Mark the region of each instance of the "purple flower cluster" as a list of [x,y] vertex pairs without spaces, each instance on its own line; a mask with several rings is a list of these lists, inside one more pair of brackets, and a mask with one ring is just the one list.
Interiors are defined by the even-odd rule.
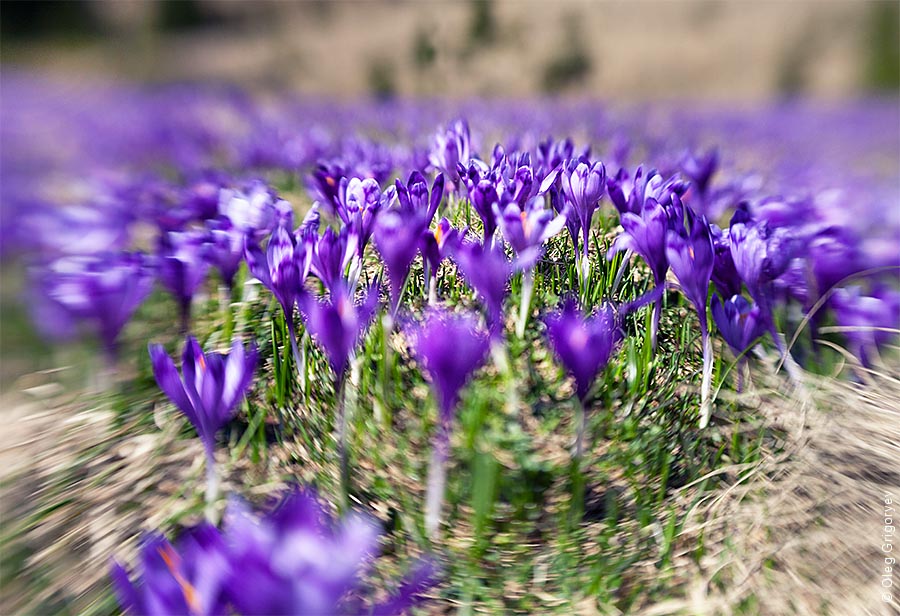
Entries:
[[364,517],[353,515],[334,521],[312,492],[294,489],[274,509],[262,515],[256,514],[240,501],[231,501],[221,530],[208,523],[185,530],[174,545],[160,534],[145,536],[140,548],[139,565],[131,575],[118,561],[112,565],[113,586],[120,603],[128,615],[186,615],[238,613],[243,615],[308,614],[402,614],[417,603],[421,594],[435,582],[435,567],[423,560],[402,583],[396,594],[384,602],[365,606],[360,581],[377,554],[378,531],[374,523]]

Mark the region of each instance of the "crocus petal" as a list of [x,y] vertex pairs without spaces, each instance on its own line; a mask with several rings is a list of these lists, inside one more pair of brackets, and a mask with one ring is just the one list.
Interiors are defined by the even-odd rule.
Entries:
[[194,405],[185,390],[184,386],[172,360],[166,352],[163,346],[158,344],[150,344],[149,349],[154,376],[160,388],[170,399],[188,418],[195,426],[198,421]]

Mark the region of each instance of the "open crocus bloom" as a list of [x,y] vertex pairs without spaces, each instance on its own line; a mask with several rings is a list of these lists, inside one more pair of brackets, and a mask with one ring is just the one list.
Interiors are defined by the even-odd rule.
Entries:
[[234,414],[237,405],[244,396],[252,381],[257,355],[256,349],[252,347],[248,350],[236,339],[229,354],[211,353],[205,355],[195,337],[187,337],[182,358],[182,375],[178,373],[172,360],[160,344],[150,344],[149,349],[155,378],[161,389],[184,414],[195,428],[210,459],[213,455],[216,433]]

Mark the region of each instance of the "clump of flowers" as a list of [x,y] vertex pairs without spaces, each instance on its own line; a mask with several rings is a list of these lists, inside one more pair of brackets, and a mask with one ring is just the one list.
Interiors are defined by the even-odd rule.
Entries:
[[141,544],[139,566],[130,574],[120,562],[113,562],[111,573],[114,589],[119,602],[128,615],[197,615],[233,613],[245,616],[262,616],[276,614],[323,614],[336,615],[377,614],[385,616],[402,614],[421,601],[420,594],[436,582],[436,567],[427,559],[415,566],[394,595],[384,602],[365,606],[361,579],[376,557],[379,532],[373,521],[358,515],[350,515],[335,521],[311,491],[294,489],[271,511],[257,514],[241,501],[232,501],[226,512],[222,529],[207,523],[185,530],[174,544],[158,533],[146,536]]

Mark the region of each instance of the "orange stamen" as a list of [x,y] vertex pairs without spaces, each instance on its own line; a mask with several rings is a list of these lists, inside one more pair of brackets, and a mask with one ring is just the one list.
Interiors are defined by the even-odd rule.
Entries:
[[198,593],[195,588],[176,568],[180,563],[180,559],[178,555],[171,546],[159,547],[158,552],[169,570],[171,574],[180,587],[186,602],[192,613],[197,614],[201,614],[201,607]]

